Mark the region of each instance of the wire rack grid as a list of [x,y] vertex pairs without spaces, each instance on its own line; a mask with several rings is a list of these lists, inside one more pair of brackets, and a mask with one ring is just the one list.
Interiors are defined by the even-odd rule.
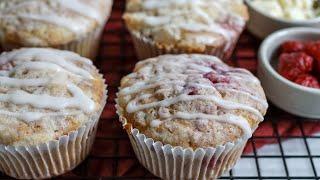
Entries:
[[[129,73],[137,62],[130,37],[126,30],[121,17],[123,13],[125,4],[125,0],[115,0],[112,15],[105,29],[104,35],[101,42],[100,53],[95,63],[100,70],[104,74],[108,84],[109,96],[107,104],[100,121],[96,140],[91,153],[88,158],[75,169],[68,173],[57,178],[58,179],[76,179],[80,178],[91,179],[158,179],[140,165],[133,152],[128,138],[118,121],[115,111],[115,94],[122,76]],[[320,179],[320,135],[311,135],[314,133],[320,131],[320,123],[314,122],[288,114],[271,105],[265,121],[249,141],[244,155],[235,169],[224,175],[221,179]],[[234,66],[246,68],[255,73],[257,64],[256,57],[257,52],[260,42],[251,36],[249,33],[245,32],[241,37],[237,47],[233,56],[227,63]],[[274,144],[276,150],[272,153],[264,153],[259,151],[259,147],[270,143]],[[299,142],[299,151],[288,149],[285,141],[295,141]],[[292,164],[301,164],[298,162],[303,162],[301,167],[292,167]],[[0,179],[8,179],[10,178],[0,173]],[[296,175],[296,171],[307,171],[308,172]],[[281,166],[273,170],[272,166],[276,164]]]

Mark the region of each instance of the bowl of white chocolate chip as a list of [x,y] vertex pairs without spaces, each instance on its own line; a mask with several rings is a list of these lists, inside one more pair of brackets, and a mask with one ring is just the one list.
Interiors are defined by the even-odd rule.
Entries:
[[320,5],[319,1],[315,0],[245,0],[249,8],[250,20],[248,24],[248,30],[253,34],[259,38],[263,39],[275,31],[286,28],[293,27],[320,27]]

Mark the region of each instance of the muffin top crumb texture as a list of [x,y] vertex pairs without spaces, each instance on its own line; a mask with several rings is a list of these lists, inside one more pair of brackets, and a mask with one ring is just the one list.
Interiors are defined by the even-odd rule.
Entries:
[[6,43],[15,46],[35,46],[39,47],[63,45],[87,35],[95,29],[103,24],[109,15],[112,4],[112,0],[0,0],[0,43],[4,44]]
[[137,36],[141,36],[152,41],[160,48],[167,49],[176,48],[183,49],[189,52],[202,52],[204,49],[212,47],[218,47],[225,45],[225,49],[229,49],[232,43],[236,39],[238,34],[243,30],[246,20],[248,20],[248,13],[246,7],[241,0],[160,0],[128,0],[124,18],[129,29],[133,33]]
[[97,69],[93,66],[91,61],[76,54],[71,52],[51,49],[33,48],[26,48],[10,52],[6,52],[0,55],[0,144],[5,145],[34,145],[54,140],[75,130],[98,117],[103,107],[106,95],[104,81]]
[[132,73],[123,78],[117,100],[120,118],[128,129],[135,128],[148,137],[161,142],[175,146],[190,147],[194,149],[201,147],[214,147],[230,142],[234,142],[242,138],[249,138],[262,120],[268,106],[263,90],[258,79],[245,69],[235,68],[228,66],[213,56],[199,55],[194,54],[192,55],[165,55],[139,62]]

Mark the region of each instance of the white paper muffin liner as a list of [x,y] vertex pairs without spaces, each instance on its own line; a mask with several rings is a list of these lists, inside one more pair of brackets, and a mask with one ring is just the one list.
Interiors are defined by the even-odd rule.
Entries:
[[63,50],[67,50],[75,52],[82,56],[90,59],[94,61],[97,56],[99,51],[100,42],[103,32],[105,23],[101,26],[97,28],[92,32],[87,35],[87,36],[82,38],[78,40],[73,41],[65,45],[54,47],[55,48]]
[[248,140],[247,138],[241,138],[235,142],[231,142],[216,147],[202,148],[198,148],[194,150],[190,148],[185,148],[178,146],[172,146],[168,144],[165,145],[159,141],[155,141],[151,138],[146,137],[144,134],[140,133],[138,129],[132,128],[131,125],[126,124],[126,120],[122,115],[123,109],[118,105],[116,105],[117,110],[120,120],[127,131],[133,149],[140,163],[153,174],[163,179],[216,179],[226,172],[233,168],[237,161],[239,160]]
[[105,95],[101,103],[101,110],[96,115],[92,116],[88,122],[77,130],[71,132],[67,135],[61,136],[58,140],[54,140],[37,145],[23,146],[10,146],[0,145],[0,170],[7,175],[19,179],[44,179],[49,178],[63,174],[73,169],[83,161],[88,155],[94,142],[98,126],[99,119],[107,100],[107,85],[105,85]]
[[139,33],[135,32],[130,32],[137,56],[139,60],[143,60],[149,58],[156,57],[160,55],[169,54],[185,54],[198,53],[210,55],[215,56],[223,60],[226,60],[230,58],[232,54],[237,42],[240,35],[240,33],[237,38],[235,38],[231,43],[230,47],[226,50],[227,43],[222,46],[211,48],[207,48],[205,51],[201,52],[196,52],[180,49],[172,48],[168,49],[164,48],[159,48],[151,39],[144,37]]
[[224,145],[213,148],[199,148],[195,150],[190,148],[174,147],[170,145],[163,145],[160,141],[155,142],[152,138],[148,138],[143,134],[139,133],[138,129],[134,129],[128,134],[135,153],[140,163],[147,169],[155,175],[161,178],[166,179],[215,179],[221,176],[225,172],[232,168],[240,157],[247,141],[241,140],[234,143],[228,143]]
[[105,26],[111,14],[113,2],[113,0],[109,0],[110,2],[110,8],[105,10],[108,11],[108,12],[103,23],[90,33],[86,36],[84,37],[69,43],[65,45],[54,47],[55,48],[63,50],[67,50],[75,52],[79,54],[84,57],[88,58],[94,61],[96,58],[98,54],[100,46],[101,37],[102,37]]

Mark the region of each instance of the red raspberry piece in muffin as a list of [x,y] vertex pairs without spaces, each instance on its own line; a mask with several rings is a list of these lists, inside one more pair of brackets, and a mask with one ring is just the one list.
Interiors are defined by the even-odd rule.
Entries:
[[188,95],[197,95],[198,93],[198,89],[194,87],[192,87],[188,89]]
[[313,61],[314,61],[312,57],[303,52],[298,52],[294,53],[284,53],[280,55],[280,61],[278,69],[281,75],[290,80],[294,81],[299,75],[308,73],[312,71],[313,65]]
[[313,76],[308,74],[305,74],[298,76],[296,80],[295,79],[295,83],[299,84],[303,86],[314,88],[318,88],[319,90],[320,86],[318,80]]
[[314,41],[316,42],[311,42],[306,44],[306,53],[307,53],[315,59],[315,71],[320,74],[320,41]]
[[217,83],[228,83],[230,82],[230,78],[227,77],[227,76],[216,74],[218,73],[212,72],[208,72],[210,73],[204,74],[204,78],[205,78],[209,79],[212,83],[216,84]]
[[282,53],[300,52],[304,50],[305,46],[303,42],[297,41],[288,41],[284,42],[281,46],[281,49]]

